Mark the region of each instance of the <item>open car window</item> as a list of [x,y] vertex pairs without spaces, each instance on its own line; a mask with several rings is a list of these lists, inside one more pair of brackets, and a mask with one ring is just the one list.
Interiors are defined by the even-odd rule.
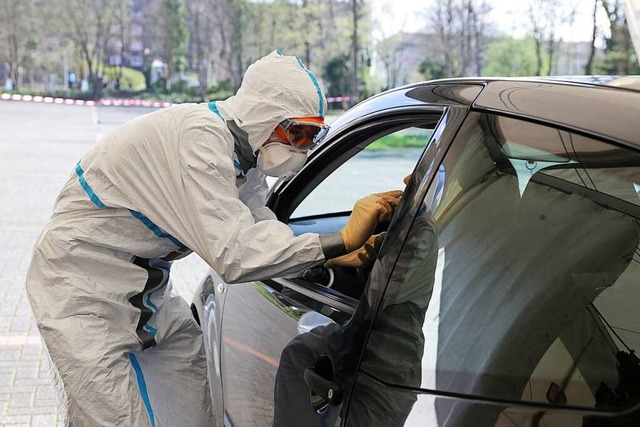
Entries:
[[[337,232],[345,225],[353,206],[357,200],[373,193],[404,189],[403,178],[412,173],[431,137],[437,124],[437,116],[428,120],[423,118],[401,126],[395,125],[391,128],[381,129],[377,137],[369,137],[358,145],[359,151],[339,166],[313,189],[303,201],[294,210],[288,224],[295,234],[313,232],[321,234]],[[356,268],[340,266],[334,266],[330,268],[321,265],[307,270],[300,276],[287,278],[285,286],[308,298],[312,309],[316,310],[318,300],[323,303],[325,312],[319,311],[338,323],[346,322],[355,308],[367,282],[369,274],[368,268]],[[376,232],[383,232],[389,224],[381,224]],[[328,307],[340,308],[335,311]]]
[[409,127],[380,137],[366,147],[360,152],[344,163],[315,188],[302,202],[295,210],[291,216],[292,220],[299,218],[342,212],[349,212],[357,200],[370,194],[403,188],[403,178],[412,172],[433,132],[433,128],[419,127]]

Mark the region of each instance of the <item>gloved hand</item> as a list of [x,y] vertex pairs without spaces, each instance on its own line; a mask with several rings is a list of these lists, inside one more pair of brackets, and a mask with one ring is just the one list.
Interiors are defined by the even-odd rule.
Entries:
[[342,238],[347,252],[351,252],[363,246],[366,241],[372,234],[379,222],[390,220],[396,207],[398,206],[400,196],[404,193],[400,190],[396,190],[382,193],[376,193],[363,198],[356,202],[346,225],[341,231]]
[[342,256],[328,260],[324,265],[326,268],[330,268],[334,266],[369,269],[373,264],[387,232],[383,232],[376,235],[372,235],[363,246],[357,250]]

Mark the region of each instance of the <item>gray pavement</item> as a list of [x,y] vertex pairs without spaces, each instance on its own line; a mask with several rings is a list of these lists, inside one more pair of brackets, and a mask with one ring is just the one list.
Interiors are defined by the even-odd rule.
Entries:
[[[99,107],[41,104],[0,100],[0,426],[49,426],[62,425],[62,416],[56,403],[54,390],[49,376],[47,359],[35,326],[24,289],[24,283],[33,244],[47,221],[58,193],[74,169],[76,162],[103,136],[131,118],[151,112],[151,108],[119,107]],[[172,272],[174,288],[189,302],[195,287],[206,271],[206,264],[194,254],[175,263]]]

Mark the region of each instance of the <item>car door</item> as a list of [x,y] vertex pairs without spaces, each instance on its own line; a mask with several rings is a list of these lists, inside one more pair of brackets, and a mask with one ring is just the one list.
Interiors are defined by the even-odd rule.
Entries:
[[640,277],[640,183],[640,153],[599,135],[591,136],[551,125],[487,113],[471,113],[439,164],[438,171],[422,180],[424,191],[398,257],[380,267],[380,276],[389,278],[367,342],[347,414],[347,425],[510,426],[636,426],[638,422],[640,360],[635,355],[640,345],[637,284]]
[[[356,311],[367,279],[366,275],[355,271],[326,272],[309,270],[301,277],[283,278],[224,286],[225,299],[221,339],[221,358],[225,421],[229,425],[332,425],[339,420],[342,398],[337,394],[349,389],[343,378],[333,372],[355,370],[364,336],[344,329]],[[412,173],[427,144],[441,135],[444,129],[451,133],[464,114],[453,108],[429,107],[420,112],[382,115],[372,122],[345,130],[329,148],[318,153],[296,178],[280,187],[270,202],[278,216],[287,222],[295,233],[314,232],[322,233],[339,231],[346,221],[351,208],[356,200],[373,192],[401,189],[403,177]],[[387,149],[399,141],[413,146],[400,154]],[[327,393],[335,393],[331,399]]]

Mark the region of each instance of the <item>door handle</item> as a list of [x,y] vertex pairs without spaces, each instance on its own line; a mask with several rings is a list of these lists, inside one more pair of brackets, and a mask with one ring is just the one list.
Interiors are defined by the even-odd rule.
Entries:
[[304,370],[304,378],[305,382],[311,391],[311,401],[316,410],[320,407],[329,404],[338,405],[342,403],[343,395],[342,387],[337,383],[333,381],[333,364],[331,360],[328,356],[324,355],[319,358],[314,367],[309,367]]

